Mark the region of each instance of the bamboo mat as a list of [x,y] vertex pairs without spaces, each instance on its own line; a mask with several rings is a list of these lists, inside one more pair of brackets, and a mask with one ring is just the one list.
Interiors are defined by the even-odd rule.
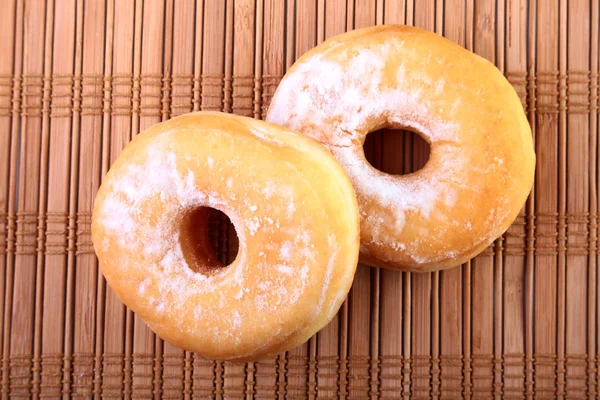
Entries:
[[[598,70],[599,0],[164,0],[0,0],[0,283],[1,397],[72,397],[255,398],[481,398],[596,398],[600,392],[598,261]],[[161,341],[116,298],[99,273],[90,240],[90,218],[94,195],[104,174],[124,146],[134,135],[155,123],[192,110],[219,110],[262,118],[278,82],[297,57],[325,39],[350,29],[384,23],[404,23],[435,31],[494,62],[516,88],[531,123],[538,157],[536,184],[527,205],[503,238],[470,263],[446,272],[417,275],[359,266],[353,288],[338,317],[305,345],[269,360],[241,365],[206,361]],[[424,141],[406,133],[371,134],[365,151],[374,166],[389,172],[409,172],[424,164],[428,150]],[[232,245],[226,224],[217,223],[216,242],[222,258],[228,260]]]

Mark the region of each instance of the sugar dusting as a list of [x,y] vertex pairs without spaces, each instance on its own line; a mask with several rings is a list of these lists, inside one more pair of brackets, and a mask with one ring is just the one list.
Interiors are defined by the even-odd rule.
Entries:
[[[432,119],[430,111],[433,105],[423,89],[405,86],[406,69],[402,64],[397,68],[397,85],[392,87],[386,86],[384,72],[388,58],[404,44],[392,41],[373,49],[365,48],[345,60],[345,64],[330,61],[322,54],[318,54],[298,65],[292,74],[288,74],[279,87],[276,100],[272,104],[267,119],[272,122],[286,126],[294,130],[303,131],[319,140],[327,137],[327,143],[332,146],[348,146],[357,141],[366,133],[368,120],[385,116],[389,117],[390,121],[396,124],[421,130],[432,141],[458,141],[458,127],[453,122]],[[316,127],[333,127],[333,132],[319,132]],[[444,84],[442,80],[430,84],[441,90]],[[427,76],[423,74],[417,79],[425,84]],[[307,124],[310,131],[306,132]]]
[[418,214],[422,219],[427,220],[442,206],[450,208],[456,203],[460,188],[452,185],[450,178],[456,171],[455,166],[435,174],[423,175],[410,179],[396,179],[394,176],[383,174],[368,165],[359,151],[349,151],[333,148],[332,151],[348,174],[359,196],[359,204],[374,204],[389,211],[389,214],[371,213],[361,212],[361,228],[370,232],[371,243],[392,247],[395,251],[409,254],[417,264],[431,262],[437,257],[447,257],[431,252],[422,257],[416,257],[416,250],[420,244],[416,241],[403,243],[397,241],[405,226],[408,214]]
[[289,261],[291,257],[292,247],[292,243],[289,241],[285,241],[287,242],[282,243],[279,255],[281,259],[285,261]]
[[[278,145],[283,147],[284,143],[271,133],[265,129],[261,127],[257,126],[251,126],[250,128],[250,132],[255,136],[263,141]],[[294,134],[290,132],[289,134]]]

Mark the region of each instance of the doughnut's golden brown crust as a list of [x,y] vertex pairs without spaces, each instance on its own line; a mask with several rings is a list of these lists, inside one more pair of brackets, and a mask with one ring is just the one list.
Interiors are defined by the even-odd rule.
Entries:
[[[138,136],[126,147],[105,178],[97,195],[92,222],[93,243],[106,279],[124,303],[141,316],[154,331],[169,342],[212,359],[252,360],[281,352],[303,343],[333,317],[349,291],[358,259],[359,236],[358,207],[350,181],[343,170],[327,150],[311,139],[265,122],[220,113],[196,113],[182,116],[154,126]],[[239,253],[234,262],[225,268],[217,267],[205,233],[192,231],[205,229],[206,213],[202,207],[218,208],[231,218],[240,241]]]
[[[480,252],[507,229],[525,202],[533,182],[535,163],[531,132],[518,96],[502,74],[488,61],[437,35],[417,28],[389,25],[356,30],[330,39],[302,56],[285,75],[272,100],[266,119],[314,138],[327,146],[348,173],[357,192],[361,217],[361,260],[368,264],[413,271],[428,271],[453,267],[466,261]],[[374,169],[366,162],[362,148],[367,134],[383,127],[408,128],[420,133],[431,145],[430,159],[422,170],[403,176],[388,175]]]

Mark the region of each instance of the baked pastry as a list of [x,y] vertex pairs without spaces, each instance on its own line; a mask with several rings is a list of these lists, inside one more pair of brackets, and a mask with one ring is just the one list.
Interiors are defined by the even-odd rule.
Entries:
[[[396,25],[386,25],[356,30],[327,40],[298,59],[282,80],[273,97],[266,119],[311,137],[328,147],[349,175],[358,197],[361,220],[360,260],[367,264],[411,271],[429,271],[453,267],[475,256],[508,228],[525,202],[533,182],[535,159],[530,128],[517,94],[501,73],[490,62],[435,34],[418,28]],[[385,127],[411,130],[421,135],[431,146],[430,158],[422,170],[403,176],[388,175],[375,169],[365,160],[363,144],[368,133]]]
[[[178,346],[212,359],[253,360],[287,350],[306,341],[335,315],[349,291],[357,264],[359,245],[359,222],[357,201],[347,175],[327,150],[311,139],[270,123],[227,114],[202,112],[181,116],[156,125],[136,137],[123,151],[106,176],[97,195],[92,219],[92,238],[102,271],[116,294],[162,338]],[[207,208],[219,209],[231,219],[239,239],[239,254],[229,266],[219,265],[207,237]]]

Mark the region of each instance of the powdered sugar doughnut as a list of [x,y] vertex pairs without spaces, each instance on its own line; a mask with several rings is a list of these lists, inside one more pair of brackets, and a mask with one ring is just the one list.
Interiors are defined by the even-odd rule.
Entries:
[[[358,258],[359,241],[358,208],[351,184],[343,170],[326,149],[311,139],[266,122],[219,113],[196,113],[182,116],[154,126],[138,136],[126,147],[105,178],[96,198],[92,226],[93,243],[106,279],[117,295],[159,335],[171,343],[209,358],[219,359],[252,360],[284,351],[304,342],[334,316],[349,291]],[[209,245],[206,225],[207,211],[203,206],[221,210],[231,219],[239,239],[238,257],[228,267],[219,266]]]
[[[301,57],[284,77],[271,102],[266,119],[312,137],[328,147],[347,172],[357,192],[361,217],[361,260],[368,264],[414,271],[428,271],[456,266],[476,255],[507,229],[520,210],[532,186],[535,162],[530,128],[516,93],[500,72],[488,61],[435,34],[417,28],[390,25],[361,29],[332,38]],[[388,175],[373,168],[365,159],[363,147],[366,134],[385,127],[414,130],[424,137],[431,147],[430,159],[422,170],[403,176]]]

